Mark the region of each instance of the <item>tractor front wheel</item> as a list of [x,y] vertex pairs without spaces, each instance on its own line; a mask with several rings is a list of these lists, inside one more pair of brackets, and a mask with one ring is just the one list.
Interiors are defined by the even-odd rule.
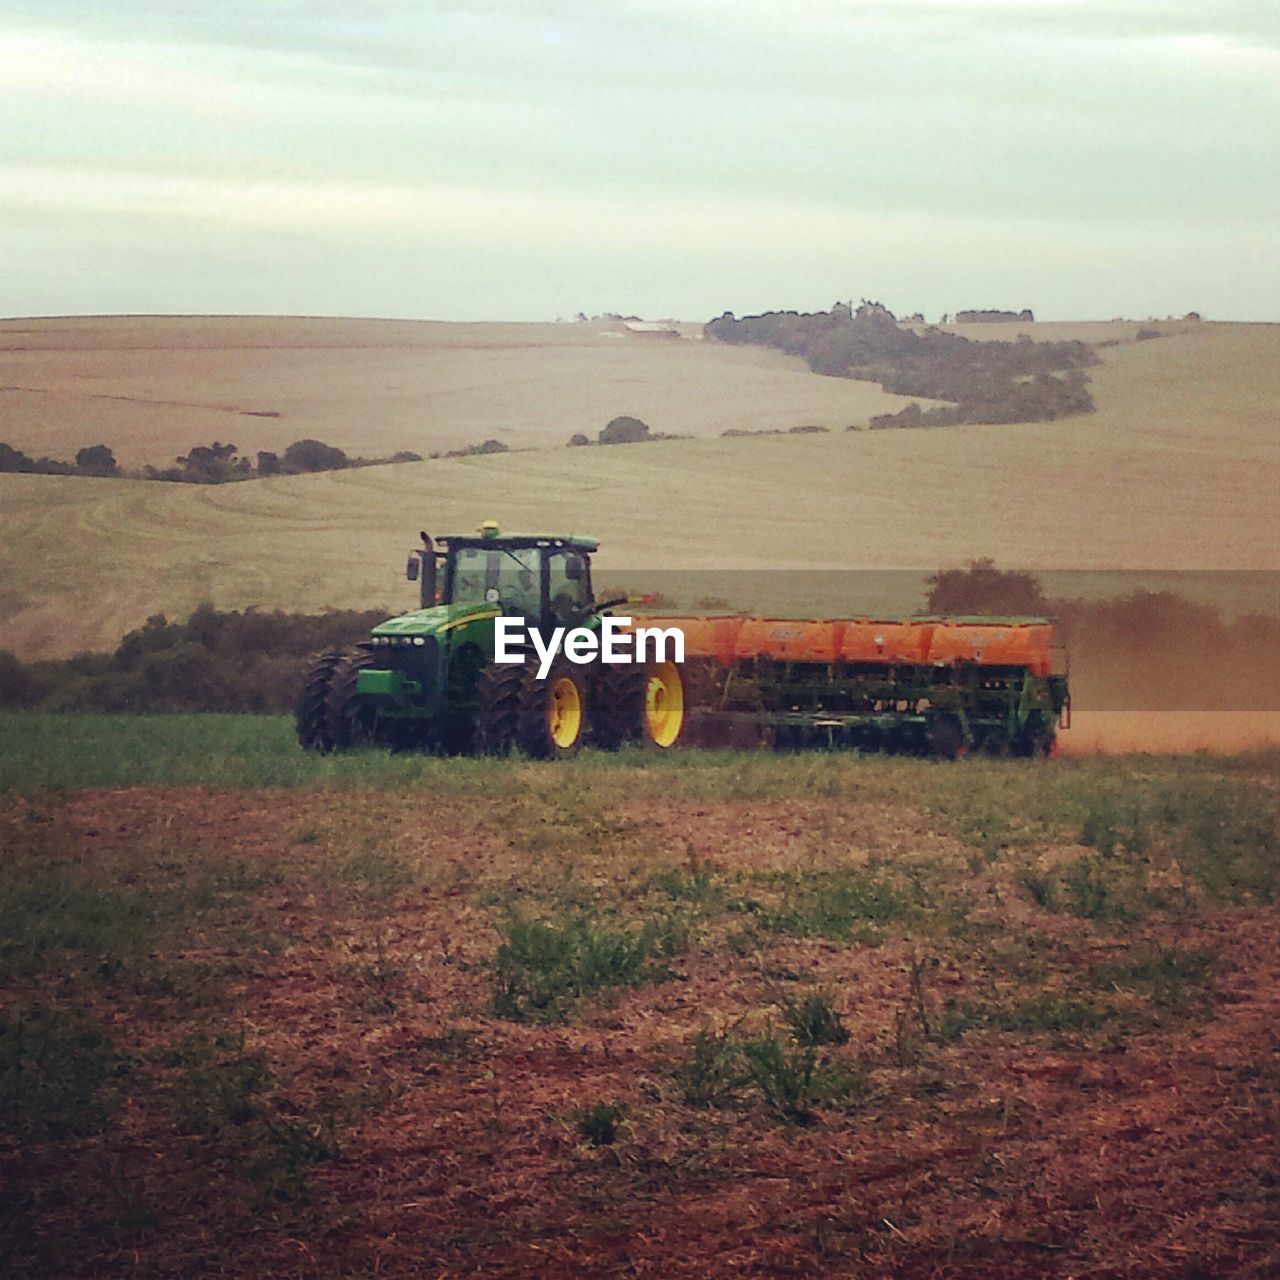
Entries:
[[342,654],[334,667],[325,699],[324,712],[325,728],[331,749],[340,751],[374,744],[377,740],[378,717],[376,707],[369,698],[358,691],[358,679],[360,671],[376,664],[373,652],[365,646],[358,646]]
[[588,697],[583,670],[560,657],[553,664],[545,679],[539,679],[529,670],[522,683],[517,721],[517,740],[524,753],[537,758],[562,758],[575,755],[582,746],[587,722]]
[[325,715],[325,705],[333,672],[344,656],[344,651],[336,650],[321,654],[314,661],[308,672],[296,707],[295,722],[298,740],[303,749],[323,753],[331,752],[333,745],[329,738]]

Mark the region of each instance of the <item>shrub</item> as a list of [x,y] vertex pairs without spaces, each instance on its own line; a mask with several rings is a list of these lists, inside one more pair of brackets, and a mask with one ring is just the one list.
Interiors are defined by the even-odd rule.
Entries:
[[638,419],[628,416],[619,416],[611,420],[599,434],[598,439],[600,444],[617,444],[647,441],[653,438],[649,425]]
[[0,709],[20,709],[35,706],[45,697],[47,690],[46,683],[37,678],[31,668],[25,665],[13,654],[6,650],[0,650]]
[[991,558],[969,561],[965,569],[940,570],[927,579],[929,590],[926,600],[926,611],[933,614],[984,615],[1040,615],[1046,612],[1048,605],[1040,584],[1034,576],[1020,572],[998,570]]
[[[460,449],[450,451],[445,455],[449,457],[460,457],[479,456],[509,452],[509,447],[503,442],[494,438],[488,438],[482,442],[470,445]],[[415,455],[413,460],[421,460]]]
[[75,463],[78,470],[87,475],[114,476],[119,474],[119,467],[112,450],[104,444],[81,448],[75,455]]
[[283,462],[284,470],[296,472],[313,472],[342,469],[350,465],[347,456],[343,450],[309,438],[291,443],[284,453]]

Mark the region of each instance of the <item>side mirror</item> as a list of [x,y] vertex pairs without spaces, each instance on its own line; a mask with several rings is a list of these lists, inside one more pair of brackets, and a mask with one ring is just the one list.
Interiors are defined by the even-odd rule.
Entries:
[[420,557],[418,553],[411,553],[406,564],[406,577],[408,581],[415,582],[419,580],[421,563]]

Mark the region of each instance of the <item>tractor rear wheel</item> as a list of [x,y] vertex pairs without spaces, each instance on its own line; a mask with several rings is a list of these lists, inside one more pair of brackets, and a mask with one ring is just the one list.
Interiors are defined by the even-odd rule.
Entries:
[[492,663],[481,669],[476,684],[473,748],[479,755],[508,755],[515,744],[518,732],[522,689],[526,673],[525,666]]
[[587,723],[588,697],[583,668],[571,664],[562,656],[554,662],[546,678],[539,681],[530,670],[521,684],[517,722],[517,743],[525,753],[536,758],[562,758],[575,755],[582,746]]
[[316,658],[308,672],[296,707],[295,722],[298,740],[303,749],[324,753],[332,750],[325,719],[325,705],[331,679],[335,668],[345,655],[343,650],[324,652]]
[[594,741],[605,749],[616,750],[629,740],[645,746],[664,750],[675,746],[681,739],[687,724],[686,685],[680,666],[671,662],[601,666],[595,690],[596,696],[592,724]]
[[334,667],[325,700],[324,719],[331,750],[345,750],[373,744],[377,741],[378,717],[376,706],[357,690],[360,670],[373,666],[377,660],[368,646],[358,646],[343,653]]

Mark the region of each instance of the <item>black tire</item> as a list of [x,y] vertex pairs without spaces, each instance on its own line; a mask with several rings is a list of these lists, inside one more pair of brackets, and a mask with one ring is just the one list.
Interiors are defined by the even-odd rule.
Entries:
[[[532,667],[527,669],[521,684],[518,708],[516,741],[522,751],[531,757],[544,759],[565,758],[577,754],[583,744],[590,711],[590,701],[584,668],[560,656],[553,663],[545,679],[537,679]],[[557,713],[558,704],[571,699],[576,701],[576,719]],[[572,686],[572,693],[565,692],[565,682]]]
[[376,706],[358,692],[357,685],[360,670],[376,665],[374,653],[367,646],[358,646],[343,653],[334,667],[325,700],[324,719],[331,750],[341,751],[374,744],[378,739],[378,718]]
[[325,719],[325,704],[333,671],[344,656],[344,651],[336,650],[321,654],[313,662],[308,672],[296,707],[295,722],[297,737],[303,749],[327,754],[332,748]]
[[516,744],[520,715],[521,695],[526,673],[524,665],[492,663],[484,667],[477,677],[472,745],[476,754],[494,756],[508,755]]
[[643,710],[646,675],[644,667],[634,664],[601,664],[594,671],[593,695],[591,711],[591,727],[593,744],[605,750],[616,751],[625,743],[639,739],[643,731]]
[[[692,697],[687,669],[672,663],[602,665],[597,669],[593,688],[592,717],[592,736],[595,744],[607,750],[618,750],[624,743],[633,742],[657,750],[671,749],[683,740],[689,728]],[[671,708],[674,719],[663,732],[663,736],[656,736],[648,714],[649,682],[659,672],[676,684],[665,696],[678,698],[678,707]]]

